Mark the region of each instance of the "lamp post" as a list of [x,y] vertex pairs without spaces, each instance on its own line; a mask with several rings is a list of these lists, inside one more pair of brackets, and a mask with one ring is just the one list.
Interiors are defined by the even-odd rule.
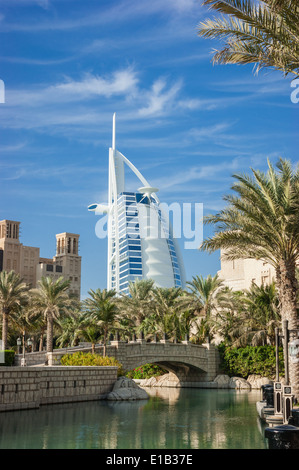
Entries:
[[[19,350],[22,343],[22,353],[21,366],[26,366],[26,359],[25,354],[26,350],[25,343],[25,331],[23,331],[22,336],[22,341],[21,338],[19,338],[17,339],[17,343]],[[32,342],[30,336],[27,340],[27,345],[28,347],[32,345]]]
[[17,338],[18,354],[20,354],[20,349],[22,342],[21,338],[19,338],[21,337]]

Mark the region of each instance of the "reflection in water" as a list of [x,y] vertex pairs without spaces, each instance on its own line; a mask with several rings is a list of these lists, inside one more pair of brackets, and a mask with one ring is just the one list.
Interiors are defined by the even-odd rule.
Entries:
[[151,397],[158,397],[162,399],[167,400],[170,404],[174,404],[178,401],[180,394],[180,388],[171,388],[151,387],[143,387],[146,391]]
[[151,388],[146,390],[150,393],[150,400],[119,402],[103,401],[44,406],[37,410],[20,411],[1,413],[0,436],[0,448],[57,449],[89,449],[93,448],[106,449],[251,449],[267,448],[261,422],[257,421],[256,402],[260,400],[260,392],[240,392],[228,390],[182,389]]

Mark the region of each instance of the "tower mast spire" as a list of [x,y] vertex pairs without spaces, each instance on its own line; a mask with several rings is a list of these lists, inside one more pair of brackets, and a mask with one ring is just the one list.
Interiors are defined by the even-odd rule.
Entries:
[[113,122],[112,137],[112,149],[115,150],[115,121],[116,113],[114,113],[113,116]]

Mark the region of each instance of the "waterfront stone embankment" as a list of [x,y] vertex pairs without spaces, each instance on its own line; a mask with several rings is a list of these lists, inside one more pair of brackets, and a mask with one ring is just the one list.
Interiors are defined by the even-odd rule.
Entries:
[[251,390],[260,390],[262,385],[272,383],[271,379],[255,375],[251,375],[246,380],[239,377],[229,377],[228,375],[222,374],[215,377],[214,381],[208,382],[204,382],[182,383],[176,375],[170,372],[164,375],[147,379],[141,379],[134,381],[142,387],[171,387],[178,388],[183,387],[194,388],[209,388],[226,389]]
[[0,367],[0,411],[4,411],[26,409],[38,408],[42,405],[97,400],[106,398],[108,393],[112,391],[114,385],[117,380],[117,367],[112,366],[102,367],[92,367],[58,366],[56,367]]
[[107,400],[111,401],[115,401],[130,400],[128,401],[137,400],[141,400],[148,399],[149,397],[148,393],[137,385],[133,380],[123,376],[124,377],[119,377],[115,384],[114,383],[113,389],[107,396]]

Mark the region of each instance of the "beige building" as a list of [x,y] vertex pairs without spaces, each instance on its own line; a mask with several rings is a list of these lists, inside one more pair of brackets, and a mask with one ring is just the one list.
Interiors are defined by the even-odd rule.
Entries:
[[2,220],[0,223],[0,271],[9,271],[13,270],[21,275],[21,276],[26,283],[32,287],[36,287],[36,267],[39,262],[40,249],[36,247],[24,246],[19,240],[19,230],[20,222],[8,220]]
[[247,259],[238,259],[231,261],[225,261],[222,256],[220,257],[221,263],[221,268],[218,272],[218,277],[223,280],[224,284],[234,290],[245,290],[250,289],[251,284],[255,282],[258,286],[270,284],[276,277],[274,268],[269,264],[261,260]]
[[81,283],[81,257],[78,253],[79,247],[79,235],[65,232],[56,235],[56,255],[51,259],[41,258],[37,267],[37,280],[41,279],[41,277],[48,276],[57,279],[61,276],[63,276],[71,281],[69,292],[79,298],[80,298]]
[[8,220],[2,220],[0,223],[0,271],[9,271],[13,270],[21,275],[22,279],[32,288],[37,286],[37,282],[44,276],[49,276],[57,280],[61,276],[71,281],[69,292],[80,299],[81,281],[81,256],[79,256],[79,235],[66,232],[56,235],[56,255],[52,258],[40,258],[40,249],[36,247],[24,246],[19,240],[20,222]]

